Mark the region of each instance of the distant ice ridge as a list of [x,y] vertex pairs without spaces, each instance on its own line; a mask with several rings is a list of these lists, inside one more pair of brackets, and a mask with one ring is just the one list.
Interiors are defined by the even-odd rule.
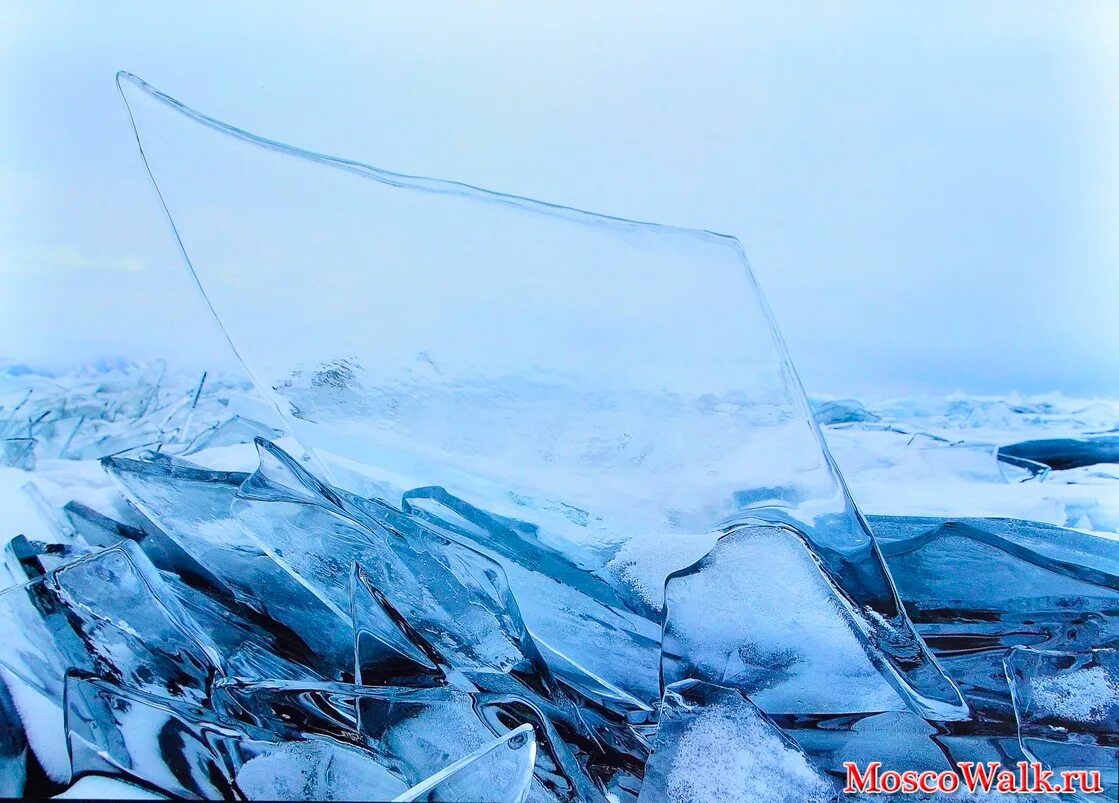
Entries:
[[956,396],[943,399],[921,398],[874,401],[813,397],[811,405],[845,479],[864,512],[919,515],[1006,516],[1034,520],[1106,534],[1119,532],[1119,401],[1110,399],[1078,399],[1055,394],[1001,398]]
[[261,401],[246,378],[200,371],[192,374],[169,369],[163,361],[142,364],[117,360],[62,374],[19,365],[0,369],[0,440],[6,465],[32,470],[40,460],[87,460],[142,449],[180,454],[244,442],[254,436],[279,437],[279,431],[257,419],[276,420],[276,413]]

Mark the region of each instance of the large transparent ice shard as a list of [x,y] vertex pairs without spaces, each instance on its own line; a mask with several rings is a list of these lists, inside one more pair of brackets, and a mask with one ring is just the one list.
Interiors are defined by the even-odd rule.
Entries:
[[179,797],[210,799],[232,798],[233,793],[228,770],[220,754],[215,754],[210,747],[222,740],[238,738],[236,733],[215,723],[202,706],[140,693],[90,676],[71,673],[66,679],[65,698],[66,731],[74,780],[87,773],[118,774]]
[[221,588],[226,593],[235,593],[238,589],[235,579],[241,577],[244,584],[252,584],[255,579],[243,563],[250,557],[235,523],[229,520],[229,506],[237,488],[247,474],[206,470],[160,453],[148,452],[130,458],[110,457],[101,460],[102,466],[138,514],[143,535],[135,539],[153,559],[164,563],[161,567]]
[[477,801],[481,803],[524,803],[529,792],[535,762],[536,744],[532,725],[525,724],[500,737],[406,791],[395,799],[393,803],[412,803],[416,801]]
[[[319,664],[304,641],[287,627],[224,592],[228,588],[180,548],[150,521],[143,522],[147,531],[110,519],[83,505],[71,502],[64,509],[70,522],[79,534],[92,543],[107,546],[126,540],[137,542],[156,567],[163,569],[162,581],[195,622],[211,637],[221,654],[223,667],[228,674],[247,677],[321,677],[311,667]],[[21,565],[33,571],[66,561],[75,548],[58,545],[45,545]]]
[[360,685],[411,686],[437,685],[446,681],[436,663],[439,658],[421,635],[415,631],[373,584],[355,561],[351,577],[351,611],[355,636],[355,679]]
[[0,626],[6,637],[0,644],[0,662],[16,676],[57,699],[61,696],[64,672],[73,667],[152,693],[197,700],[206,700],[213,677],[220,673],[220,660],[217,648],[185,611],[139,548],[126,541],[68,564],[33,581],[0,594]]
[[550,675],[524,625],[499,564],[463,546],[431,537],[421,540],[415,532],[406,537],[365,515],[353,500],[319,482],[273,443],[259,442],[260,468],[241,487],[233,510],[254,543],[339,613],[350,608],[350,573],[355,562],[400,615],[423,635],[455,670],[470,673],[512,673],[545,690],[551,686]]
[[722,801],[726,803],[829,803],[837,798],[837,789],[809,758],[740,692],[715,685],[696,681],[686,681],[667,687],[661,710],[661,723],[640,796],[641,803],[699,803],[703,801]]
[[148,533],[148,538],[166,537],[240,602],[299,634],[320,655],[323,672],[339,678],[351,671],[353,642],[348,616],[338,616],[322,599],[303,586],[260,549],[230,512],[240,485],[250,476],[244,473],[209,471],[182,461],[168,459],[138,460],[114,458],[102,461],[107,471],[138,510],[158,527],[158,533]]
[[273,401],[293,435],[325,465],[361,471],[390,503],[407,489],[438,486],[479,510],[534,524],[541,540],[590,554],[649,534],[710,532],[758,519],[796,522],[851,602],[860,626],[891,663],[913,705],[943,717],[960,716],[965,708],[907,620],[876,547],[827,453],[785,349],[737,241],[727,236],[606,217],[448,182],[401,175],[268,141],[201,115],[126,73],[117,76],[148,168],[191,271],[259,389]]

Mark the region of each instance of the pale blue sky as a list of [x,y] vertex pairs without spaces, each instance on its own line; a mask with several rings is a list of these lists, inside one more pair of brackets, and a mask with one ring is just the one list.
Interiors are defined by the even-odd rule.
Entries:
[[741,238],[809,391],[862,394],[966,391],[1119,394],[1119,6],[1109,3],[793,3],[742,10],[731,4],[495,4],[69,4],[28,2],[0,8],[0,357],[55,364],[118,354],[196,364],[229,363],[224,345],[180,262],[140,163],[112,76],[124,68],[200,110],[265,136],[403,172],[451,179],[614,215],[717,230]]

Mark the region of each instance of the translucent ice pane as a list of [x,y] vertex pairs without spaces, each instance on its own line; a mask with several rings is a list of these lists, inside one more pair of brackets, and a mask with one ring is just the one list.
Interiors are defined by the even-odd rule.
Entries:
[[36,459],[35,448],[37,441],[33,438],[10,438],[0,441],[0,465],[27,470],[34,470]]
[[119,774],[176,796],[207,799],[232,798],[229,767],[220,752],[215,752],[210,746],[239,736],[232,729],[221,727],[201,705],[147,695],[92,677],[73,674],[66,678],[65,716],[67,737],[74,780],[88,773]]
[[362,685],[413,686],[437,685],[446,681],[429,653],[434,652],[427,643],[392,606],[384,595],[371,584],[359,564],[354,563],[351,577],[351,612],[355,634],[355,680]]
[[536,753],[536,744],[532,725],[525,724],[500,737],[411,788],[396,798],[394,803],[411,803],[415,801],[456,801],[469,800],[481,803],[523,803],[530,790]]
[[49,617],[60,637],[70,644],[68,629],[74,630],[96,673],[139,689],[203,700],[213,677],[219,673],[220,659],[216,646],[184,609],[142,552],[129,541],[83,560],[73,561],[44,578],[43,590],[49,588],[64,610],[66,626],[59,617]]
[[[1052,527],[1041,534],[1050,541],[1049,549],[1040,550],[1026,538],[1034,528],[1024,521],[1021,534],[1005,526],[1014,522],[996,522],[1008,531],[998,532],[990,522],[933,521],[913,535],[884,543],[882,548],[907,608],[915,619],[936,618],[942,621],[949,615],[962,619],[995,613],[1006,616],[1052,609],[1101,613],[1119,618],[1119,542]],[[1068,549],[1058,539],[1064,537],[1073,540]],[[974,577],[982,575],[985,582],[975,583]]]
[[598,554],[649,534],[711,532],[758,518],[798,523],[854,605],[861,626],[893,665],[913,706],[953,718],[965,713],[962,700],[929,657],[898,602],[882,561],[824,446],[793,368],[737,241],[722,235],[600,216],[453,183],[405,176],[283,145],[206,118],[128,74],[117,76],[148,168],[192,273],[257,385],[276,405],[292,434],[339,477],[362,472],[387,500],[412,488],[439,487],[483,512],[522,520],[570,556]]
[[124,496],[150,524],[138,541],[148,552],[151,540],[173,542],[169,549],[183,552],[181,564],[169,552],[166,556],[170,562],[165,568],[190,573],[204,573],[228,592],[237,592],[241,585],[260,588],[260,584],[255,576],[253,558],[257,557],[235,523],[229,518],[229,507],[236,491],[247,475],[243,473],[210,471],[154,452],[136,458],[111,457],[101,460],[102,466]]
[[61,696],[63,674],[70,668],[81,669],[153,693],[198,700],[208,696],[209,684],[220,671],[219,652],[207,634],[192,620],[139,548],[127,540],[120,544],[72,562],[33,581],[0,594],[0,628],[6,637],[0,644],[0,663],[20,678],[57,699]]
[[[225,593],[226,587],[218,581],[208,582],[205,577],[214,577],[150,522],[144,522],[145,531],[111,519],[79,503],[71,502],[64,509],[69,521],[78,533],[91,543],[108,546],[127,539],[138,543],[155,565],[164,570],[163,582],[195,622],[208,634],[219,649],[226,672],[235,676],[254,677],[282,677],[284,672],[302,677],[319,677],[309,667],[317,664],[305,643],[288,628]],[[296,668],[291,665],[292,660],[307,666]]]
[[916,625],[975,710],[986,716],[1013,722],[1013,710],[1002,662],[1013,646],[1028,646],[1047,651],[1081,652],[1119,642],[1119,575],[1115,574],[1119,542],[1053,527],[1006,520],[959,520],[897,519],[874,522],[884,533],[882,548],[903,600]]
[[277,446],[259,441],[260,467],[241,487],[233,511],[252,541],[347,621],[350,604],[350,580],[353,564],[358,563],[372,586],[385,596],[395,610],[433,644],[449,665],[463,672],[509,672],[538,677],[547,685],[547,671],[525,627],[499,564],[482,555],[454,543],[416,532],[406,535],[391,530],[362,511],[357,502],[322,484]]
[[236,495],[247,474],[206,470],[177,459],[139,460],[112,458],[102,462],[127,498],[159,529],[148,537],[168,539],[240,602],[298,633],[320,656],[324,671],[338,678],[352,670],[353,639],[348,616],[337,614],[262,551],[230,511]]

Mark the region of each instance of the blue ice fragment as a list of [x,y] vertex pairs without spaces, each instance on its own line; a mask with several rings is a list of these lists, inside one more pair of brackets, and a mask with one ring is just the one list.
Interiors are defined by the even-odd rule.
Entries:
[[127,541],[67,564],[23,586],[14,587],[0,594],[0,627],[7,636],[0,646],[0,662],[20,679],[56,699],[61,699],[63,678],[66,671],[74,667],[151,693],[202,701],[208,696],[210,683],[220,672],[220,654],[208,635],[189,616],[140,549]]
[[536,742],[532,725],[525,724],[506,733],[412,787],[394,799],[394,803],[411,803],[422,801],[453,803],[457,801],[476,801],[480,803],[524,803],[531,789],[536,753]]

